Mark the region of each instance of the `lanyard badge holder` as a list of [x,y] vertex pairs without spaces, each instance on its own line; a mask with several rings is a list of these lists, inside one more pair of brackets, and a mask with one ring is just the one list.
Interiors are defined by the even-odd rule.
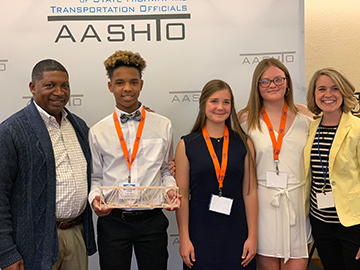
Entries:
[[279,170],[278,163],[279,165],[279,160],[277,159],[278,160],[274,160],[275,168],[277,176],[278,174],[279,176]]
[[272,125],[263,105],[261,112],[264,120],[267,126],[272,143],[273,147],[273,158],[274,162],[275,172],[267,171],[266,178],[266,186],[270,187],[287,189],[288,174],[284,172],[280,172],[279,167],[279,156],[281,149],[283,139],[285,130],[286,121],[287,117],[288,107],[287,103],[285,103],[283,108],[277,141],[276,139]]
[[227,167],[228,159],[229,134],[227,126],[225,125],[223,146],[222,151],[222,158],[221,167],[210,138],[207,131],[205,127],[203,127],[202,132],[205,142],[213,163],[215,169],[217,180],[219,184],[219,195],[212,194],[211,201],[210,200],[209,210],[212,211],[223,214],[230,215],[233,199],[227,198],[222,196],[223,183]]
[[[106,208],[139,209],[168,208],[177,208],[179,198],[178,187],[172,186],[147,186],[143,187],[136,183],[131,183],[131,167],[136,157],[138,151],[146,117],[146,113],[143,106],[141,114],[141,118],[136,135],[132,153],[130,157],[125,140],[117,114],[115,109],[113,115],[113,119],[115,127],[121,147],[128,165],[129,172],[126,183],[121,186],[104,186],[100,187],[101,191],[101,207]],[[168,194],[169,189],[174,191],[171,198]],[[106,198],[103,191],[107,194]]]
[[130,188],[132,187],[136,187],[140,185],[137,183],[131,183],[131,167],[136,157],[138,151],[143,130],[145,122],[146,112],[145,114],[145,109],[143,106],[141,114],[141,118],[136,135],[131,156],[130,156],[121,127],[119,121],[118,117],[115,110],[113,114],[113,118],[115,127],[119,140],[122,149],[126,160],[128,165],[129,171],[127,182],[123,184],[124,189],[122,190],[122,194],[119,196],[122,197],[123,201],[129,204],[133,204],[140,199],[140,195],[136,188]]
[[321,165],[322,173],[323,173],[324,183],[323,187],[321,189],[321,193],[316,193],[317,203],[318,209],[330,208],[335,206],[332,191],[330,191],[326,192],[325,189],[327,185],[327,180],[326,182],[329,166],[329,162],[330,150],[332,146],[335,136],[338,127],[336,127],[334,134],[331,140],[327,154],[327,161],[325,165],[325,167],[321,156],[320,147],[320,134],[323,120],[322,116],[318,129],[318,137],[317,141],[318,147],[318,153]]

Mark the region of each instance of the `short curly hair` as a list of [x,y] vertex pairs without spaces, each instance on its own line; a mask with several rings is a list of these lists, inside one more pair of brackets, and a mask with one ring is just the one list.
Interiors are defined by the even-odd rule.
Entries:
[[142,77],[142,73],[143,71],[146,67],[146,61],[141,57],[139,53],[134,53],[130,51],[123,50],[118,50],[110,56],[104,61],[104,65],[107,73],[107,75],[111,80],[114,70],[122,66],[128,67],[132,67],[136,68],[139,72],[140,73],[140,77]]

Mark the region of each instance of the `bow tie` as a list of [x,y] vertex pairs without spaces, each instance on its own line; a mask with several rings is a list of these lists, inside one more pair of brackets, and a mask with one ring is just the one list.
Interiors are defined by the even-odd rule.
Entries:
[[122,113],[120,117],[120,120],[122,124],[125,124],[128,120],[133,119],[137,121],[140,121],[141,119],[141,115],[140,111],[136,110],[138,111],[133,112],[135,113],[130,114],[126,114]]

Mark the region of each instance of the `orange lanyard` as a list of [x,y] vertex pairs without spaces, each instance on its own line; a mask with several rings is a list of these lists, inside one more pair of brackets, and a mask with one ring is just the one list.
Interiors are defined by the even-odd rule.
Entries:
[[277,174],[279,174],[278,165],[279,159],[279,155],[281,148],[284,135],[285,128],[287,116],[288,107],[287,103],[285,103],[283,109],[278,135],[278,139],[276,142],[276,140],[273,128],[269,118],[265,110],[264,106],[262,107],[261,112],[264,120],[268,128],[269,133],[272,141],[273,147],[273,152],[276,171]]
[[225,124],[224,137],[222,153],[222,159],[221,168],[218,159],[213,146],[211,140],[205,127],[205,125],[202,129],[202,133],[206,143],[209,152],[213,162],[217,178],[219,185],[219,195],[220,197],[222,195],[222,191],[223,183],[227,167],[228,159],[228,154],[229,136],[229,132],[227,127]]
[[143,130],[146,115],[144,107],[142,109],[141,115],[141,119],[138,128],[135,141],[134,140],[133,152],[132,150],[131,160],[129,154],[124,137],[119,121],[119,119],[117,115],[116,110],[114,110],[113,117],[114,122],[117,134],[123,151],[125,157],[128,164],[129,170],[128,182],[130,183],[131,179],[131,167],[136,157],[138,150]]

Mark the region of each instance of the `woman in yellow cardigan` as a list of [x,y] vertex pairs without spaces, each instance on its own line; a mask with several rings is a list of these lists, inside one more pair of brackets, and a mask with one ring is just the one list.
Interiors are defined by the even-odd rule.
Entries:
[[306,205],[307,213],[310,213],[310,218],[314,240],[321,260],[325,269],[344,270],[360,269],[360,154],[360,119],[352,115],[351,111],[357,103],[354,93],[355,88],[341,71],[331,68],[325,68],[315,72],[311,80],[307,94],[307,105],[310,111],[321,117],[311,123],[308,142],[304,150],[304,155],[306,179],[306,192],[307,196]]

